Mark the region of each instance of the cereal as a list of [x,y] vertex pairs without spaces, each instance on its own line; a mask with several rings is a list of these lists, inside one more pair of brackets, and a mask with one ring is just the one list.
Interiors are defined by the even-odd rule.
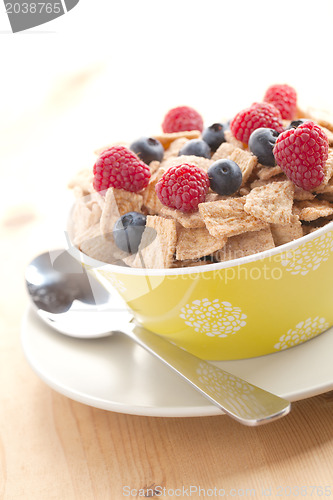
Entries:
[[237,147],[232,144],[227,142],[223,142],[219,147],[212,156],[212,159],[214,162],[221,159],[227,159],[236,148]]
[[80,237],[76,242],[76,244],[81,251],[87,254],[91,257],[100,261],[115,264],[121,264],[121,261],[127,254],[119,249],[114,242],[112,238],[107,240],[101,233],[100,226],[98,223],[88,228]]
[[[149,166],[151,176],[147,187],[138,193],[111,188],[103,192],[96,192],[93,187],[93,169],[83,169],[68,183],[77,199],[72,215],[74,231],[73,242],[83,252],[101,261],[134,267],[150,269],[191,267],[232,260],[261,252],[292,241],[321,227],[333,219],[333,121],[329,116],[310,109],[305,112],[298,110],[298,118],[309,118],[317,122],[327,136],[329,145],[328,158],[325,164],[323,182],[313,190],[307,191],[295,185],[282,170],[279,165],[269,166],[258,163],[258,159],[249,149],[247,145],[237,140],[229,129],[224,132],[225,140],[209,158],[190,155],[179,155],[180,151],[189,140],[202,138],[198,130],[162,134],[153,136],[163,144],[164,155],[161,161],[152,161]],[[164,206],[156,195],[156,184],[170,167],[185,164],[194,165],[206,172],[213,163],[222,159],[231,160],[238,164],[242,173],[242,183],[238,191],[230,196],[221,196],[210,189],[196,211],[186,213]],[[114,225],[120,216],[132,211],[140,212],[146,216],[146,226],[137,252],[131,255],[122,251],[116,246],[113,236]],[[118,142],[94,151],[98,155],[112,146],[117,145],[128,147],[128,143]],[[284,128],[290,127],[290,120],[283,120]],[[185,188],[181,195],[188,195]],[[188,191],[192,186],[188,180]]]
[[200,258],[211,254],[220,249],[227,243],[227,237],[216,238],[211,235],[205,227],[201,228],[197,228],[187,229],[181,226],[178,230],[178,236],[176,248],[176,260],[186,260]]
[[233,135],[230,130],[226,130],[224,133],[225,138],[226,142],[231,144],[237,148],[243,149],[244,145],[241,141],[237,140]]
[[254,180],[250,183],[250,187],[252,191],[253,188],[264,186],[265,186],[273,182],[278,182],[286,180],[288,178],[283,174],[279,175],[278,175],[265,180],[260,179],[258,178]]
[[92,226],[97,223],[98,223],[101,216],[101,210],[98,204],[94,203],[91,207],[91,209],[87,206],[87,197],[82,197],[77,200],[73,209],[72,219],[74,231],[74,243],[76,243],[83,233]]
[[256,231],[268,227],[268,224],[245,212],[244,207],[247,197],[242,197],[240,198],[232,198],[224,200],[199,204],[199,210],[205,222],[207,228],[211,235],[217,237],[232,236],[251,231]]
[[306,191],[304,190],[300,187],[295,185],[294,188],[294,200],[302,201],[305,200],[311,200],[315,198],[316,196],[315,194],[309,191]]
[[74,189],[79,188],[82,192],[82,196],[85,196],[89,194],[94,192],[93,184],[93,172],[89,169],[84,169],[80,171],[79,171],[69,183],[68,186],[70,189]]
[[239,189],[239,195],[242,196],[246,196],[250,193],[251,189],[249,187],[245,186]]
[[239,148],[237,148],[230,154],[229,159],[237,163],[241,170],[243,179],[242,186],[246,183],[252,172],[254,168],[257,164],[257,158],[248,151],[243,150]]
[[331,115],[324,110],[321,110],[310,107],[308,107],[304,110],[302,110],[298,109],[298,117],[299,119],[306,118],[310,119],[317,123],[321,126],[333,132],[333,124],[332,115]]
[[220,195],[216,193],[212,192],[208,192],[206,196],[205,202],[210,202],[222,200],[229,199],[229,196],[224,195]]
[[147,213],[151,215],[155,215],[159,214],[163,207],[162,203],[161,203],[156,194],[155,187],[157,183],[160,179],[164,171],[160,169],[154,173],[151,177],[147,187],[142,193],[143,201],[143,205],[147,211]]
[[292,212],[294,188],[292,181],[284,181],[280,182],[273,182],[264,186],[253,188],[250,193],[246,196],[246,201],[244,207],[245,212],[261,220],[270,223],[285,224],[290,223]]
[[179,152],[182,148],[182,147],[190,140],[185,137],[180,137],[172,142],[164,154],[164,160],[166,160],[172,157],[177,157]]
[[177,239],[176,222],[171,219],[167,219],[157,216],[147,216],[146,226],[142,236],[141,242],[137,253],[132,263],[132,267],[145,267],[153,269],[158,268],[169,268],[172,266],[174,251],[175,253]]
[[163,205],[159,213],[167,218],[172,218],[174,219],[185,228],[205,228],[205,223],[200,213],[201,212],[184,213],[179,210],[171,208],[164,206]]
[[263,167],[258,171],[257,175],[260,180],[268,180],[275,176],[279,175],[283,173],[281,169],[277,164],[276,166],[272,167]]
[[206,171],[208,170],[209,166],[213,163],[211,159],[206,158],[192,155],[180,155],[182,156],[172,157],[162,162],[161,166],[166,170],[171,167],[178,166],[184,164],[184,163],[192,165],[196,165],[197,167],[201,168]]
[[303,236],[302,224],[297,215],[293,214],[289,223],[287,224],[276,224],[274,223],[270,225],[271,231],[275,245],[278,246],[287,243]]
[[139,194],[117,189],[110,187],[105,193],[105,201],[100,220],[101,233],[105,235],[106,239],[111,234],[115,223],[118,218],[128,212],[135,211],[139,212],[141,209],[143,201],[143,197]]
[[333,214],[333,207],[328,201],[322,200],[315,200],[311,201],[307,201],[295,202],[294,207],[294,213],[298,216],[300,220],[305,221],[313,221],[321,217],[325,217],[329,216]]
[[159,170],[160,166],[160,162],[158,161],[152,161],[149,165],[151,176],[157,172]]
[[120,216],[128,212],[133,211],[140,212],[143,202],[143,198],[141,194],[126,191],[122,189],[118,189],[112,188],[115,199],[118,209]]
[[325,189],[332,177],[333,173],[333,150],[329,150],[328,154],[328,158],[325,164],[325,176],[323,182],[316,188],[316,192],[319,193],[326,192]]
[[172,143],[176,140],[180,138],[185,138],[190,140],[192,139],[196,139],[200,138],[200,131],[196,130],[191,131],[178,132],[170,133],[166,133],[159,135],[154,135],[153,137],[159,141],[163,145],[164,149],[168,149],[171,144]]
[[119,210],[116,201],[114,194],[114,188],[109,188],[106,192],[104,198],[104,205],[101,216],[100,223],[101,234],[103,234],[107,240],[108,239],[113,230],[114,225],[117,220],[120,216]]
[[233,236],[229,238],[225,246],[214,254],[214,257],[218,262],[231,260],[243,257],[267,250],[275,247],[275,246],[271,231],[269,227],[258,231],[248,232]]
[[331,148],[333,145],[333,130],[329,130],[328,128],[321,126],[322,129],[326,135],[328,139],[329,145]]

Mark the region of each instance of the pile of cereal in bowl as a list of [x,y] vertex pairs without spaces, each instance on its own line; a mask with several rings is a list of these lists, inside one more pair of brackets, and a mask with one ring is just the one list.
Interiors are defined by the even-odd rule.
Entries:
[[188,267],[228,261],[268,250],[300,238],[333,220],[333,123],[314,112],[303,112],[298,108],[296,91],[288,85],[272,85],[266,92],[263,99],[238,112],[229,122],[212,124],[204,129],[202,116],[193,108],[182,106],[169,110],[162,123],[163,133],[149,137],[143,137],[128,145],[116,144],[97,150],[97,159],[92,168],[79,172],[70,184],[76,196],[76,201],[72,214],[72,243],[84,253],[93,258],[106,263],[149,269]]

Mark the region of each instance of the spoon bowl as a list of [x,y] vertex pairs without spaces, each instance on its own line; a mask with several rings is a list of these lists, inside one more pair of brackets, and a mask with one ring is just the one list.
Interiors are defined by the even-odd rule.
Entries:
[[[100,283],[92,276],[65,250],[54,250],[36,257],[27,267],[25,276],[28,293],[39,317],[56,330],[69,336],[81,338],[93,338],[110,335],[117,331],[126,335],[173,370],[210,401],[234,419],[243,424],[253,426],[269,422],[286,415],[290,410],[290,402],[280,397],[255,386],[191,354],[135,323],[131,314],[117,294],[110,295]],[[202,374],[209,374],[209,378]]]
[[126,306],[116,292],[112,297],[100,283],[85,271],[84,267],[66,251],[60,249],[44,253],[36,257],[27,267],[25,275],[27,290],[37,314],[47,323],[61,333],[74,337],[83,338],[94,338],[111,335],[111,329],[116,329],[132,318]]

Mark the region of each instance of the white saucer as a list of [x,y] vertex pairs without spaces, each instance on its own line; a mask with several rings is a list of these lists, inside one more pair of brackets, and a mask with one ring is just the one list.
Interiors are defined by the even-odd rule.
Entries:
[[[180,417],[221,415],[220,411],[170,370],[127,338],[119,334],[94,340],[86,340],[70,338],[54,331],[42,322],[30,307],[23,318],[21,337],[24,353],[32,368],[43,381],[55,390],[72,399],[94,407],[117,412],[147,416]],[[303,344],[288,350],[253,359],[237,361],[213,362],[218,366],[247,380],[252,383],[292,401],[310,397],[333,389],[333,327],[326,332]]]

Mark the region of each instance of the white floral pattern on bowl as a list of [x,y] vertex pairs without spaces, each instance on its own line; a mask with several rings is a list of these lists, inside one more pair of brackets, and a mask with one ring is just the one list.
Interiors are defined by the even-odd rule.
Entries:
[[280,351],[299,344],[314,337],[323,332],[330,326],[326,319],[318,316],[314,318],[309,318],[297,324],[294,329],[288,330],[286,334],[282,335],[279,340],[279,342],[274,345],[275,349]]
[[331,231],[324,234],[319,237],[314,239],[307,243],[300,246],[293,251],[287,252],[285,257],[281,262],[287,271],[294,275],[300,274],[301,275],[306,275],[310,271],[314,271],[319,267],[321,263],[326,261],[329,255],[333,250],[333,232]]
[[239,307],[234,307],[228,302],[223,302],[218,299],[210,300],[206,298],[199,300],[195,300],[191,303],[184,306],[181,310],[180,317],[185,320],[185,324],[191,327],[193,327],[196,332],[201,332],[210,337],[216,337],[225,338],[229,335],[234,334],[239,330],[246,325],[246,321],[247,316],[243,313]]

